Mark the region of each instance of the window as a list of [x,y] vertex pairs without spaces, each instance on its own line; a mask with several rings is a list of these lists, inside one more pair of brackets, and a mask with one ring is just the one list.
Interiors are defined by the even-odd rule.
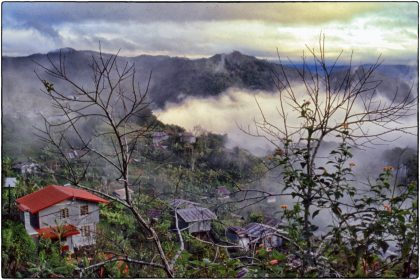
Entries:
[[64,208],[60,210],[60,216],[62,219],[70,217],[69,216],[69,210],[68,208]]
[[88,205],[82,205],[84,206],[80,206],[80,214],[81,216],[89,214],[89,210]]
[[89,225],[85,225],[81,227],[81,235],[84,237],[90,237],[90,227]]

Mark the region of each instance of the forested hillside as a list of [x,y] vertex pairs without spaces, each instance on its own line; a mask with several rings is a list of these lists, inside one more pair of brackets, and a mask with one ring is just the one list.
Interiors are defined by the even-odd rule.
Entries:
[[[3,59],[3,113],[2,180],[17,178],[16,186],[2,193],[2,276],[17,278],[81,277],[140,278],[298,278],[411,277],[418,275],[417,150],[401,144],[390,147],[378,158],[369,178],[357,178],[357,166],[363,163],[354,150],[387,138],[389,133],[403,132],[412,135],[415,127],[404,120],[416,114],[416,98],[410,88],[412,68],[404,66],[386,66],[380,71],[379,65],[339,66],[326,60],[323,52],[313,54],[314,65],[296,66],[269,62],[236,52],[200,59],[142,56],[131,58],[88,51],[64,49],[47,54]],[[183,127],[162,123],[152,111],[191,96],[209,97],[221,94],[230,87],[269,91],[279,96],[276,106],[280,121],[268,119],[256,100],[261,118],[255,120],[254,129],[243,127],[243,132],[266,140],[273,148],[259,158],[241,147],[226,148],[227,136],[208,131],[204,125],[188,131]],[[31,239],[24,216],[26,211],[15,199],[39,191],[49,185],[71,187],[88,191],[110,202],[98,206],[99,220],[92,233],[76,227],[82,234],[95,237],[95,243],[69,251],[65,220],[70,215],[64,211],[50,237],[40,234]],[[395,76],[395,69],[404,70],[403,78]],[[398,84],[403,94],[389,87]],[[296,84],[306,90],[295,93]],[[213,116],[219,123],[229,121]],[[31,226],[37,213],[31,213]]]

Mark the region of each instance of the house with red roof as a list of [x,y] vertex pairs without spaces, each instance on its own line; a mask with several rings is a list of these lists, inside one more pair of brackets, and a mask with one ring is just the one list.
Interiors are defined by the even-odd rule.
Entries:
[[99,221],[99,203],[107,204],[108,201],[87,191],[68,186],[63,186],[51,185],[42,189],[22,197],[16,200],[17,206],[20,211],[21,219],[28,234],[35,238],[48,238],[61,241],[63,245],[63,249],[73,252],[81,247],[95,244],[96,240],[96,226]]

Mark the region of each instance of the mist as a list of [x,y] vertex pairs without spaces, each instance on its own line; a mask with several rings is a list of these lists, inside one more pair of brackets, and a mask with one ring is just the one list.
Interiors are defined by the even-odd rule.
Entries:
[[[275,124],[281,126],[281,120],[278,113],[279,100],[278,93],[263,91],[254,91],[235,88],[230,88],[219,96],[206,98],[196,98],[188,97],[181,103],[176,104],[172,103],[166,105],[163,110],[158,110],[154,112],[161,121],[182,126],[188,130],[192,130],[197,125],[213,132],[227,135],[226,149],[238,146],[247,150],[257,156],[263,157],[273,153],[274,146],[264,138],[252,136],[245,132],[255,133],[255,121],[261,120],[262,116],[258,106],[259,105],[266,119]],[[374,182],[385,166],[390,164],[385,158],[384,153],[396,147],[409,148],[417,152],[417,128],[409,130],[410,134],[399,132],[386,134],[381,141],[377,141],[369,145],[352,147],[353,158],[349,160],[353,166],[354,181],[350,183],[360,188],[364,188],[369,181]],[[267,199],[255,204],[257,199],[240,204],[239,211],[240,215],[248,215],[252,213],[263,213],[279,218],[282,212],[279,205],[287,205],[290,209],[298,201],[289,196],[276,196],[276,202],[268,203]],[[248,185],[246,189],[256,189],[268,192],[272,194],[280,194],[283,187],[281,170],[277,168],[268,173],[257,181]],[[334,133],[320,148],[317,161],[318,166],[324,165],[331,150],[338,146]],[[328,211],[321,211],[314,221],[321,233],[327,231],[327,225],[331,224],[333,218]],[[416,114],[404,118],[404,125],[417,127]],[[294,111],[289,110],[290,125],[299,125],[300,120]],[[305,94],[304,88],[297,84],[294,88],[299,100],[303,101]],[[379,93],[374,101],[389,105],[390,100],[383,94]],[[384,128],[371,125],[367,128],[371,133],[383,132]],[[343,112],[339,112],[331,118],[333,122],[339,122],[343,117]],[[361,112],[364,108],[357,103],[354,112]],[[253,193],[248,196],[262,197],[260,193]],[[398,127],[399,123],[393,123],[388,127]]]
[[[228,140],[226,146],[230,148],[237,146],[248,150],[257,156],[263,156],[273,150],[274,146],[262,137],[256,137],[248,134],[256,134],[255,121],[261,121],[262,117],[259,107],[260,107],[266,119],[281,128],[282,122],[278,112],[280,106],[278,93],[266,91],[254,91],[235,88],[230,88],[218,96],[205,98],[187,97],[182,103],[169,103],[162,109],[154,111],[158,119],[165,123],[180,125],[190,131],[198,125],[213,133],[227,134]],[[400,146],[416,147],[417,139],[417,123],[416,114],[404,118],[404,126],[411,126],[416,127],[409,130],[410,134],[399,132],[391,133],[384,136],[383,141],[377,141],[365,148],[373,153]],[[300,123],[299,112],[286,109],[289,116],[288,125],[297,127]],[[305,95],[305,88],[301,85],[297,85],[293,88],[297,94],[297,99],[303,102]],[[332,117],[332,122],[342,123],[343,111],[338,110]],[[366,128],[371,133],[379,133],[387,130],[381,127],[371,125]],[[390,103],[389,99],[379,93],[374,102],[385,104]],[[354,111],[360,113],[363,109],[362,104],[356,104]],[[398,127],[402,124],[392,123],[387,127]],[[334,137],[325,140],[333,141]]]

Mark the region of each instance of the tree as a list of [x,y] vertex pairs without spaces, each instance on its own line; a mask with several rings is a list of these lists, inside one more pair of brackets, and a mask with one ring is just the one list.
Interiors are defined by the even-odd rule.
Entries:
[[[322,211],[329,211],[338,221],[339,226],[333,225],[333,229],[322,238],[332,235],[337,236],[347,231],[352,235],[351,242],[356,242],[352,248],[362,248],[356,237],[360,234],[366,234],[376,226],[361,215],[369,213],[369,219],[376,219],[385,213],[374,211],[378,203],[392,204],[396,194],[389,184],[384,184],[388,179],[382,176],[378,182],[368,185],[366,192],[371,194],[366,196],[353,184],[352,168],[355,164],[347,161],[352,157],[351,150],[352,146],[365,147],[375,144],[379,141],[393,141],[385,138],[398,133],[405,133],[414,135],[413,131],[418,127],[404,124],[404,118],[416,114],[416,98],[409,92],[403,94],[396,90],[394,96],[389,100],[383,99],[375,92],[381,81],[375,79],[375,73],[382,63],[380,57],[372,65],[355,67],[352,63],[352,53],[344,68],[341,58],[343,52],[330,61],[325,50],[325,36],[321,34],[318,49],[308,47],[309,57],[303,54],[301,66],[286,66],[279,57],[280,67],[273,69],[273,76],[279,96],[278,120],[269,120],[257,100],[261,115],[261,120],[255,122],[255,130],[245,130],[246,133],[266,139],[276,147],[275,153],[272,158],[271,167],[282,167],[283,185],[281,192],[275,195],[288,195],[299,200],[298,208],[283,211],[301,226],[298,243],[304,250],[299,257],[302,261],[300,268],[301,276],[306,275],[319,263],[319,246],[314,247],[314,232],[318,229],[313,223],[314,218]],[[415,195],[412,188],[399,194],[398,203],[413,199]],[[334,139],[339,139],[338,145],[327,153],[321,154],[323,144]],[[376,237],[385,235],[385,230],[381,229]],[[360,226],[365,223],[370,226],[357,228],[352,222]],[[362,244],[367,251],[371,244]],[[409,214],[400,219],[407,219]]]
[[[44,116],[44,127],[39,129],[39,135],[41,139],[51,146],[62,159],[65,169],[64,176],[66,180],[76,187],[88,190],[123,205],[134,217],[145,237],[153,241],[155,249],[160,257],[160,263],[156,263],[151,260],[138,260],[126,256],[125,260],[131,263],[163,269],[168,277],[174,277],[173,263],[168,258],[163,249],[158,235],[145,216],[141,214],[137,206],[131,199],[129,193],[129,187],[133,186],[129,176],[129,169],[138,145],[142,138],[151,133],[154,123],[148,108],[147,95],[151,74],[147,85],[143,91],[136,81],[136,74],[134,65],[120,62],[118,54],[114,55],[103,54],[100,50],[98,55],[92,55],[91,64],[92,81],[87,84],[73,80],[66,70],[65,56],[60,52],[59,57],[48,56],[49,65],[45,65],[35,62],[44,72],[36,75],[45,87],[44,93],[51,99],[58,115],[51,119]],[[95,161],[99,161],[111,167],[116,176],[116,180],[122,183],[126,193],[126,200],[121,200],[95,188],[81,185]],[[76,162],[70,157],[68,151],[83,150],[87,152]],[[104,143],[110,144],[112,150],[104,150]],[[88,270],[90,266],[81,269],[81,273]],[[134,121],[141,124],[134,124]]]

